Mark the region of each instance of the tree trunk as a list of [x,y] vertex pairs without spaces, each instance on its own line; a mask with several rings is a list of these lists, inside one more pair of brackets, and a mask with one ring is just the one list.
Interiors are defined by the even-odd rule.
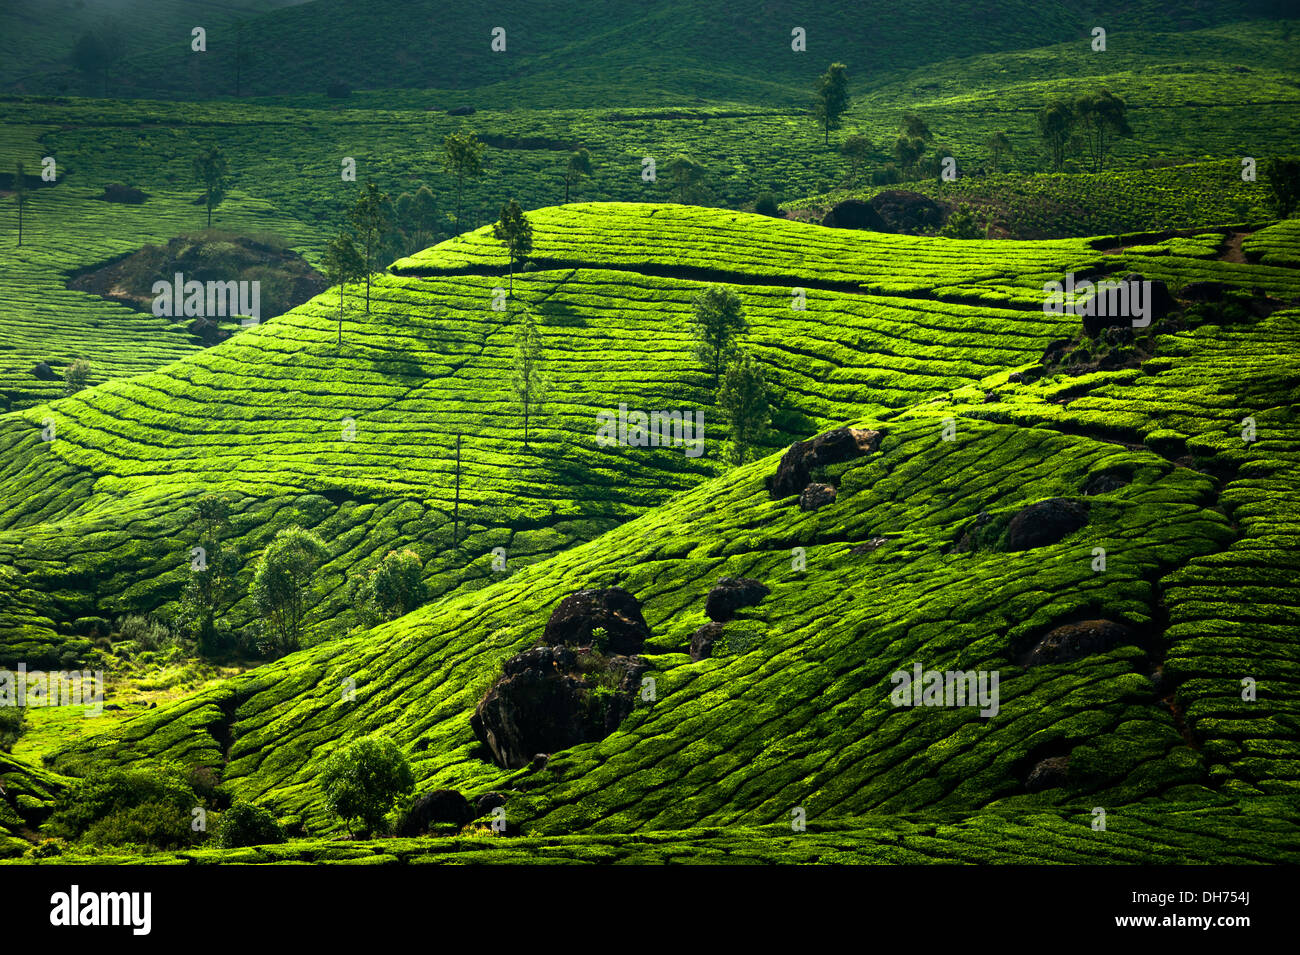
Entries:
[[342,327],[344,315],[344,284],[340,281],[339,304],[338,339],[338,345],[341,349],[342,339]]
[[461,466],[461,435],[459,432],[457,436],[456,455],[454,513],[453,540],[453,547],[457,545],[458,537],[459,515],[460,486]]

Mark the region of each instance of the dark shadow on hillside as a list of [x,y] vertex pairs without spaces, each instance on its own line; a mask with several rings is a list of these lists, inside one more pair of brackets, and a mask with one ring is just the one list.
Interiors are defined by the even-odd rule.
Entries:
[[547,302],[536,307],[537,312],[541,319],[540,323],[544,326],[574,328],[587,326],[587,321],[579,312],[570,306],[561,302]]

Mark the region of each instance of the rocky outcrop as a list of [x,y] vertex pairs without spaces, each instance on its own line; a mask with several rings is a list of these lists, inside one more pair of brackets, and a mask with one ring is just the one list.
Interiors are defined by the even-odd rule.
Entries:
[[418,796],[404,816],[397,828],[397,835],[405,837],[413,837],[427,833],[431,826],[443,824],[466,825],[475,814],[468,800],[456,790],[440,789]]
[[502,677],[491,687],[470,719],[475,736],[489,749],[495,762],[508,769],[528,766],[537,754],[547,754],[606,737],[632,711],[641,676],[649,666],[639,657],[618,655],[607,657],[594,650],[547,645],[515,655],[504,664]]
[[713,648],[724,632],[724,624],[717,622],[710,622],[697,629],[691,636],[689,647],[689,654],[692,661],[696,662],[711,657]]
[[706,597],[705,613],[714,622],[724,622],[731,619],[739,608],[757,604],[771,592],[768,587],[756,580],[740,577],[722,577]]
[[606,632],[607,645],[599,648],[615,654],[634,654],[639,652],[651,634],[642,614],[639,602],[627,591],[618,587],[577,591],[564,598],[553,612],[545,628],[543,642],[549,645],[593,646],[593,630],[602,629]]
[[884,431],[841,427],[818,435],[811,439],[794,443],[781,458],[775,475],[770,480],[769,489],[773,500],[800,494],[812,481],[811,472],[815,468],[846,461],[876,451]]
[[1062,498],[1054,498],[1035,503],[1023,509],[1010,519],[1007,536],[1007,550],[1018,551],[1054,544],[1088,523],[1088,506],[1083,502]]
[[1051,788],[1058,788],[1065,785],[1070,760],[1068,756],[1058,756],[1044,759],[1037,763],[1029,773],[1025,783],[1026,789],[1030,792],[1037,792]]
[[806,511],[814,511],[835,501],[837,494],[837,490],[833,485],[822,483],[811,483],[800,493],[799,504],[800,509]]
[[1024,656],[1022,665],[1028,668],[1040,665],[1069,662],[1090,655],[1107,652],[1115,647],[1138,642],[1132,631],[1121,623],[1103,619],[1096,619],[1064,624],[1053,629],[1040,639]]

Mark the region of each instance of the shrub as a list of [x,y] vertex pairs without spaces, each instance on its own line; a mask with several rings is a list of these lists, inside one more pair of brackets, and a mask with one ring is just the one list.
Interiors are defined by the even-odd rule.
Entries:
[[23,731],[26,710],[25,706],[0,706],[0,751],[8,752],[21,735]]
[[286,833],[270,811],[253,803],[237,802],[221,816],[215,836],[215,844],[221,848],[239,848],[249,846],[282,843],[286,841]]
[[267,636],[264,649],[287,652],[299,646],[304,620],[309,608],[310,587],[315,570],[326,555],[326,548],[316,535],[297,526],[293,526],[280,531],[265,551],[254,573],[251,593],[257,609],[264,616]]
[[120,620],[118,626],[118,639],[124,641],[132,641],[142,650],[156,651],[178,646],[185,648],[183,639],[174,634],[167,625],[146,615],[127,615]]
[[138,764],[128,768],[116,767],[95,771],[74,783],[61,793],[46,828],[55,835],[102,845],[136,844],[159,849],[179,848],[196,842],[199,836],[192,828],[193,811],[200,803],[184,769],[172,764]]
[[65,379],[65,394],[71,395],[85,388],[89,382],[91,371],[91,363],[84,359],[77,359],[66,367],[64,375]]
[[326,762],[321,778],[325,794],[325,807],[343,822],[351,834],[369,835],[384,828],[386,814],[392,810],[399,797],[413,791],[414,779],[409,763],[389,738],[373,735],[360,738],[332,754]]
[[379,619],[390,620],[403,615],[419,607],[426,599],[427,589],[422,578],[422,564],[417,554],[409,549],[398,551],[389,551],[378,567],[371,571],[363,586],[363,596]]
[[948,220],[939,232],[941,236],[958,239],[975,239],[984,238],[986,230],[980,223],[973,209],[966,205],[961,205],[949,216]]
[[780,215],[777,201],[774,195],[770,192],[763,192],[756,200],[754,209],[756,213],[774,217]]

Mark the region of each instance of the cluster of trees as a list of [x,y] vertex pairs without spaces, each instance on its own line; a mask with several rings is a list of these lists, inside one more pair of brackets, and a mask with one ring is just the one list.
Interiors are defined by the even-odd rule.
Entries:
[[1106,158],[1116,139],[1133,136],[1127,120],[1127,105],[1124,99],[1104,88],[1083,95],[1072,101],[1060,99],[1047,104],[1037,115],[1039,134],[1053,170],[1061,171],[1068,155],[1075,153],[1082,155],[1088,168],[1095,173],[1103,170]]
[[749,330],[739,295],[733,290],[719,284],[711,284],[694,298],[692,324],[696,345],[696,356],[710,375],[716,404],[728,425],[730,437],[728,452],[733,463],[741,463],[748,458],[763,438],[770,420],[771,395],[758,362],[738,344],[737,338]]

